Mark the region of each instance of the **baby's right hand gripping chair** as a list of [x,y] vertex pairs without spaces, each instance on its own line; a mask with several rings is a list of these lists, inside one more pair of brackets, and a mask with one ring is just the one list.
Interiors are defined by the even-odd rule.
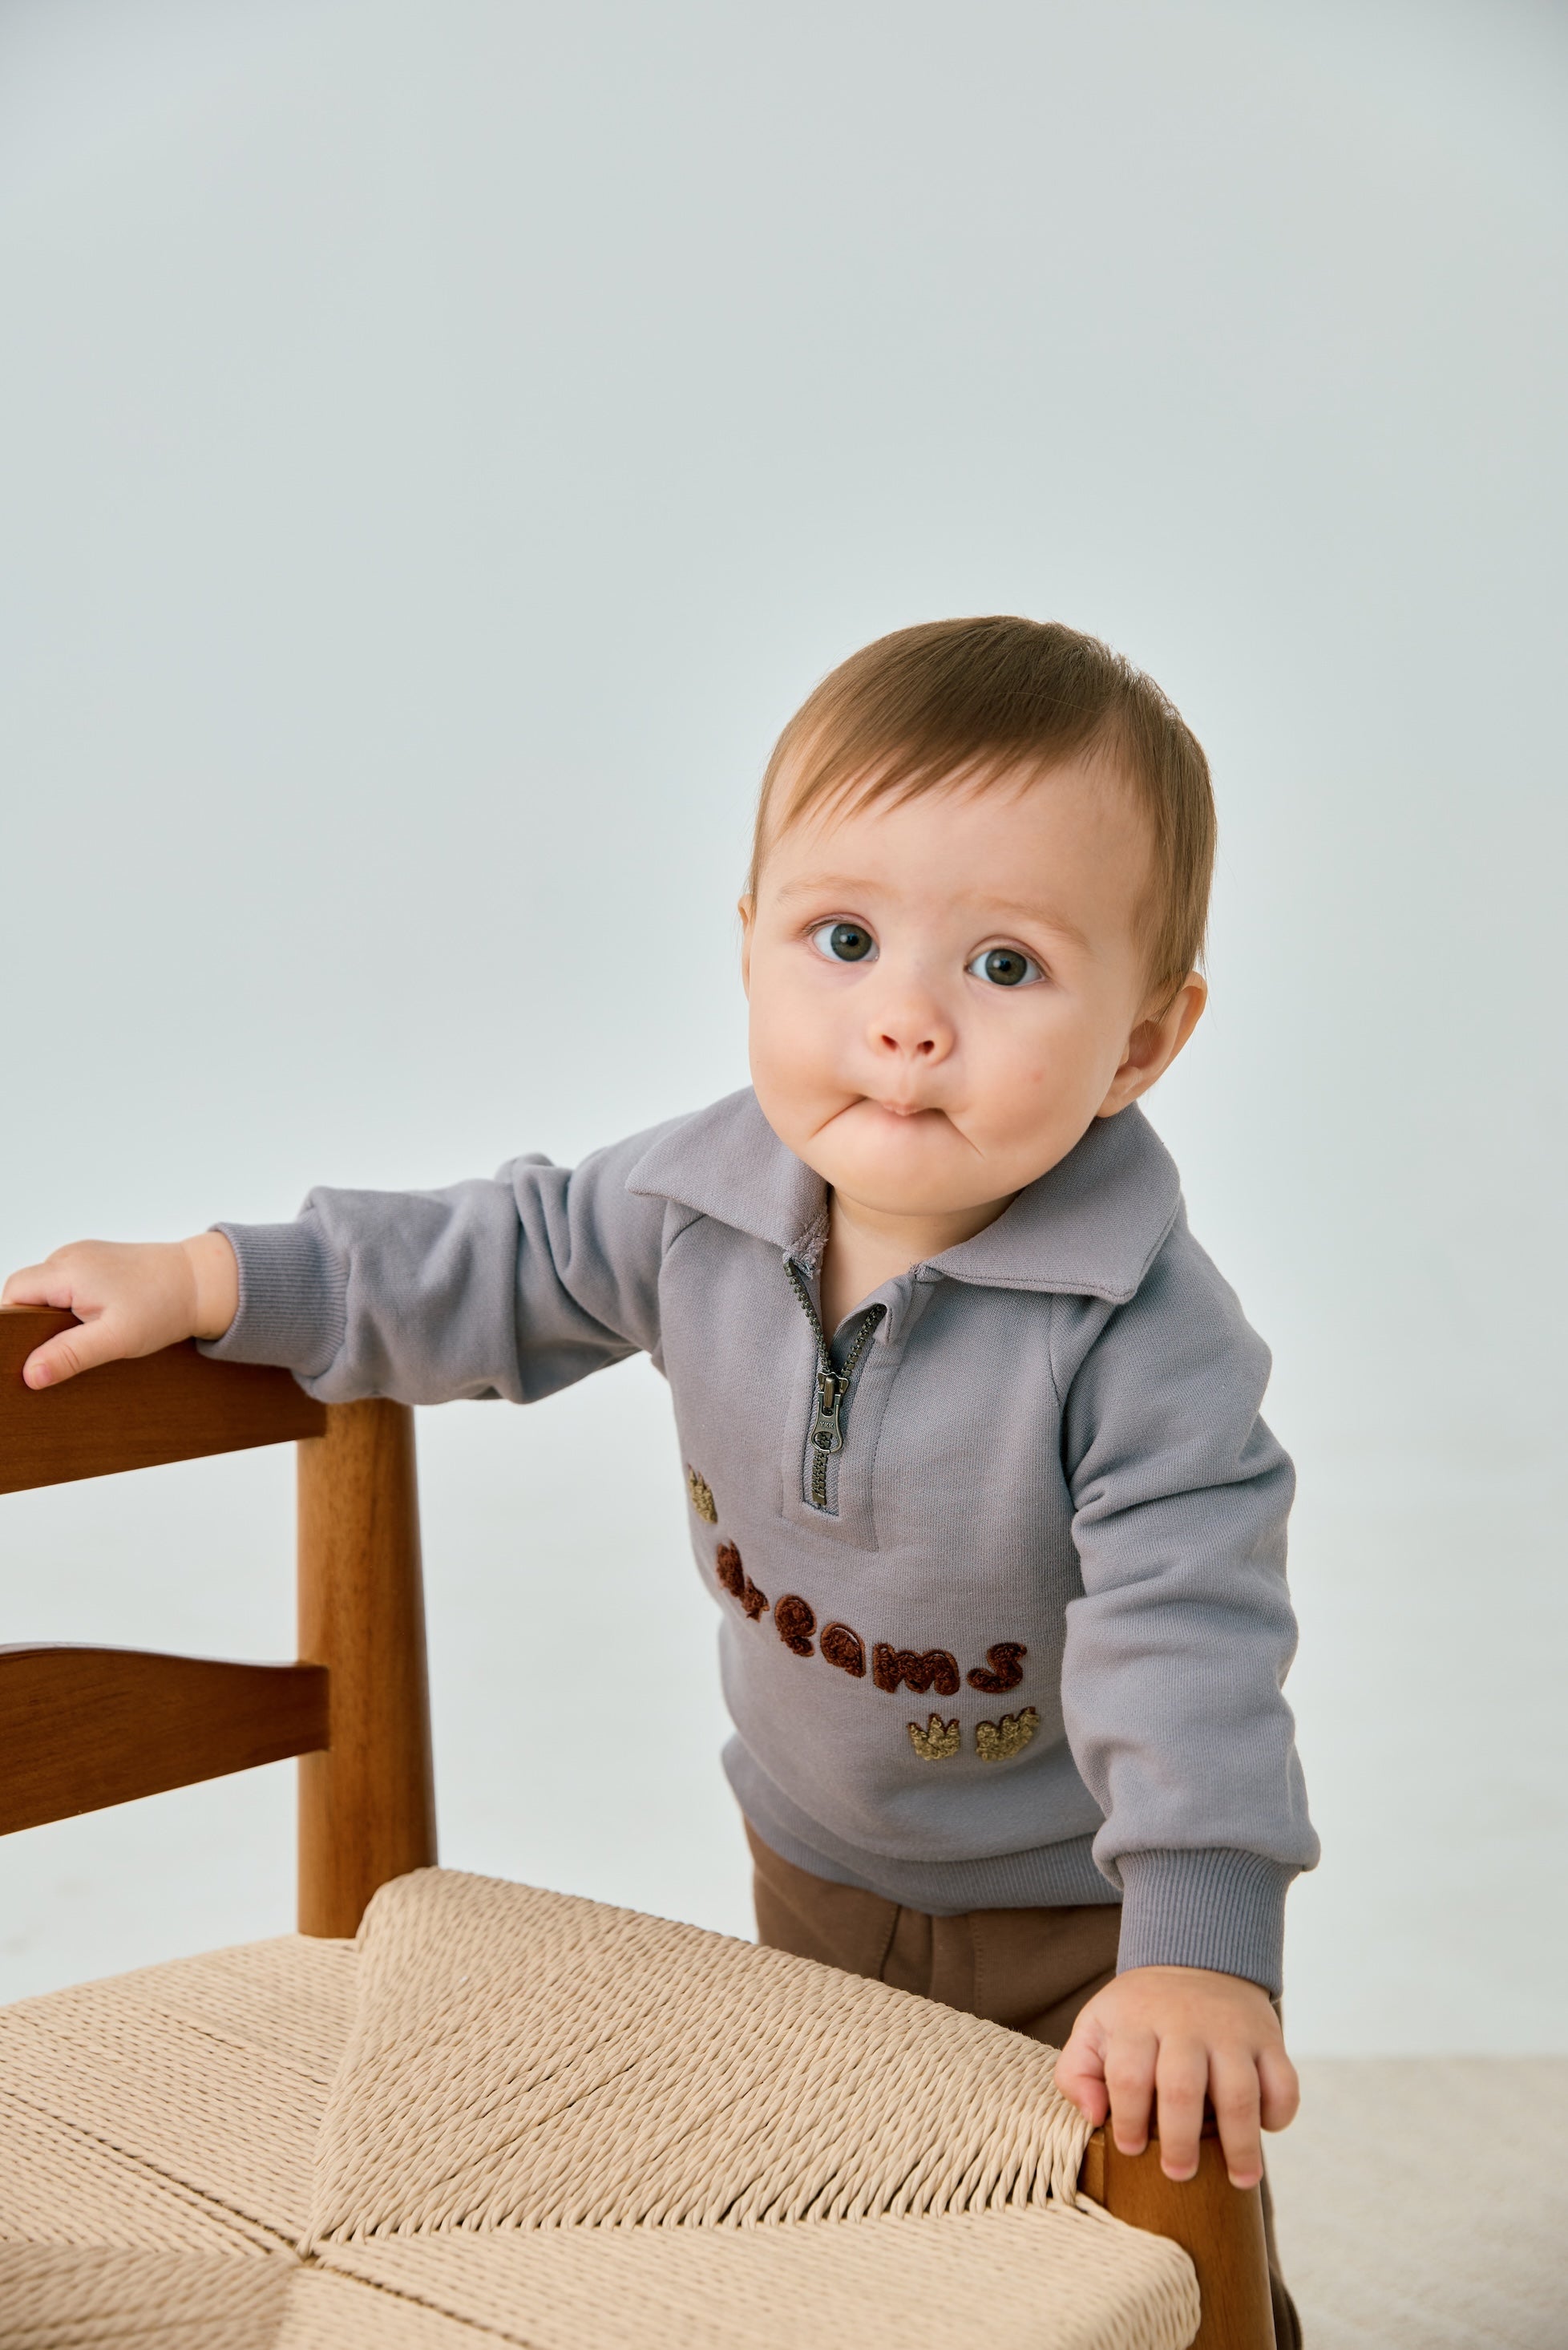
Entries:
[[0,1649],[0,1831],[10,1831],[292,1754],[301,1755],[300,1932],[25,2001],[0,2012],[0,2350],[1269,2350],[1273,2340],[1257,2194],[1232,2191],[1210,2141],[1197,2182],[1172,2189],[1149,2155],[1122,2158],[1054,2089],[1054,2052],[994,2025],[806,1960],[593,1902],[435,1868],[411,1413],[385,1401],[322,1408],[284,1374],[209,1363],[187,1345],[33,1395],[19,1378],[26,1354],[70,1317],[32,1308],[0,1310],[0,1492],[285,1440],[300,1444],[300,1661],[273,1668],[73,1648]]

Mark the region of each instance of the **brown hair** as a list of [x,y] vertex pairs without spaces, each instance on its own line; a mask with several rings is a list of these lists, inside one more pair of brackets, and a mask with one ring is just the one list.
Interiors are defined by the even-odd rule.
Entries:
[[1098,639],[1057,623],[999,616],[921,624],[885,636],[853,655],[820,682],[781,733],[761,785],[748,892],[754,897],[766,847],[811,811],[887,799],[900,802],[959,781],[985,785],[1101,753],[1129,786],[1151,825],[1153,883],[1144,914],[1151,988],[1172,996],[1203,952],[1217,826],[1207,760],[1194,735],[1156,683]]

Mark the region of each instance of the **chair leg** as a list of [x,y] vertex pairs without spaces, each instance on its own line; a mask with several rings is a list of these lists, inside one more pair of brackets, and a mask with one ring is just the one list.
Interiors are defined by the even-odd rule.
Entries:
[[412,1412],[396,1402],[374,1400],[328,1407],[327,1434],[298,1444],[300,1659],[328,1669],[329,1748],[302,1758],[299,1794],[299,1930],[314,1937],[352,1937],[377,1887],[397,1876],[435,1862],[436,1842]]
[[1158,2140],[1135,2158],[1122,2154],[1104,2128],[1092,2137],[1079,2179],[1084,2191],[1127,2224],[1169,2237],[1181,2245],[1194,2262],[1203,2314],[1192,2350],[1276,2350],[1260,2189],[1238,2189],[1230,2185],[1218,2137],[1206,2134],[1200,2145],[1199,2171],[1190,2181],[1168,2180],[1160,2168]]

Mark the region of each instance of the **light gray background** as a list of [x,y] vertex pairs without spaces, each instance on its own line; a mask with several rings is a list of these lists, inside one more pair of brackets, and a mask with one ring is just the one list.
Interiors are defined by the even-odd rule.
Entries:
[[[1304,1638],[1293,1690],[1327,1858],[1293,1898],[1290,2011],[1306,2051],[1565,2046],[1561,939],[1566,20],[1522,0],[1022,0],[505,5],[500,0],[12,0],[0,10],[0,498],[6,1095],[0,1254],[14,1264],[83,1231],[145,1237],[291,1211],[308,1182],[433,1183],[534,1146],[563,1159],[744,1080],[733,915],[751,795],[775,728],[822,670],[876,632],[932,614],[1012,608],[1098,629],[1158,675],[1210,746],[1224,823],[1210,1018],[1155,1109],[1185,1169],[1194,1221],[1277,1351],[1272,1410],[1303,1471],[1293,1561]],[[444,1856],[745,1931],[742,1846],[722,1780],[711,1617],[684,1554],[677,1463],[657,1378],[633,1365],[526,1415],[473,1406],[421,1419]],[[289,1461],[279,1453],[0,1503],[0,1633],[266,1656],[290,1654]],[[286,1767],[18,1837],[0,1850],[0,1995],[287,1927],[292,1789]]]

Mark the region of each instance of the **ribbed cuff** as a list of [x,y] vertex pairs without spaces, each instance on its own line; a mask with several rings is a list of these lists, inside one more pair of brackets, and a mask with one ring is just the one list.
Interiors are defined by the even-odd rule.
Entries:
[[1117,1970],[1146,1965],[1183,1965],[1231,1973],[1257,1983],[1274,1997],[1282,1990],[1283,1901],[1297,1869],[1254,1853],[1227,1848],[1141,1850],[1119,1855],[1115,1865],[1122,1882],[1124,1902]]
[[234,1250],[239,1273],[239,1308],[233,1322],[220,1339],[202,1343],[201,1351],[217,1359],[279,1366],[304,1378],[324,1372],[342,1346],[346,1329],[347,1269],[324,1243],[314,1222],[305,1220],[273,1225],[215,1224]]

